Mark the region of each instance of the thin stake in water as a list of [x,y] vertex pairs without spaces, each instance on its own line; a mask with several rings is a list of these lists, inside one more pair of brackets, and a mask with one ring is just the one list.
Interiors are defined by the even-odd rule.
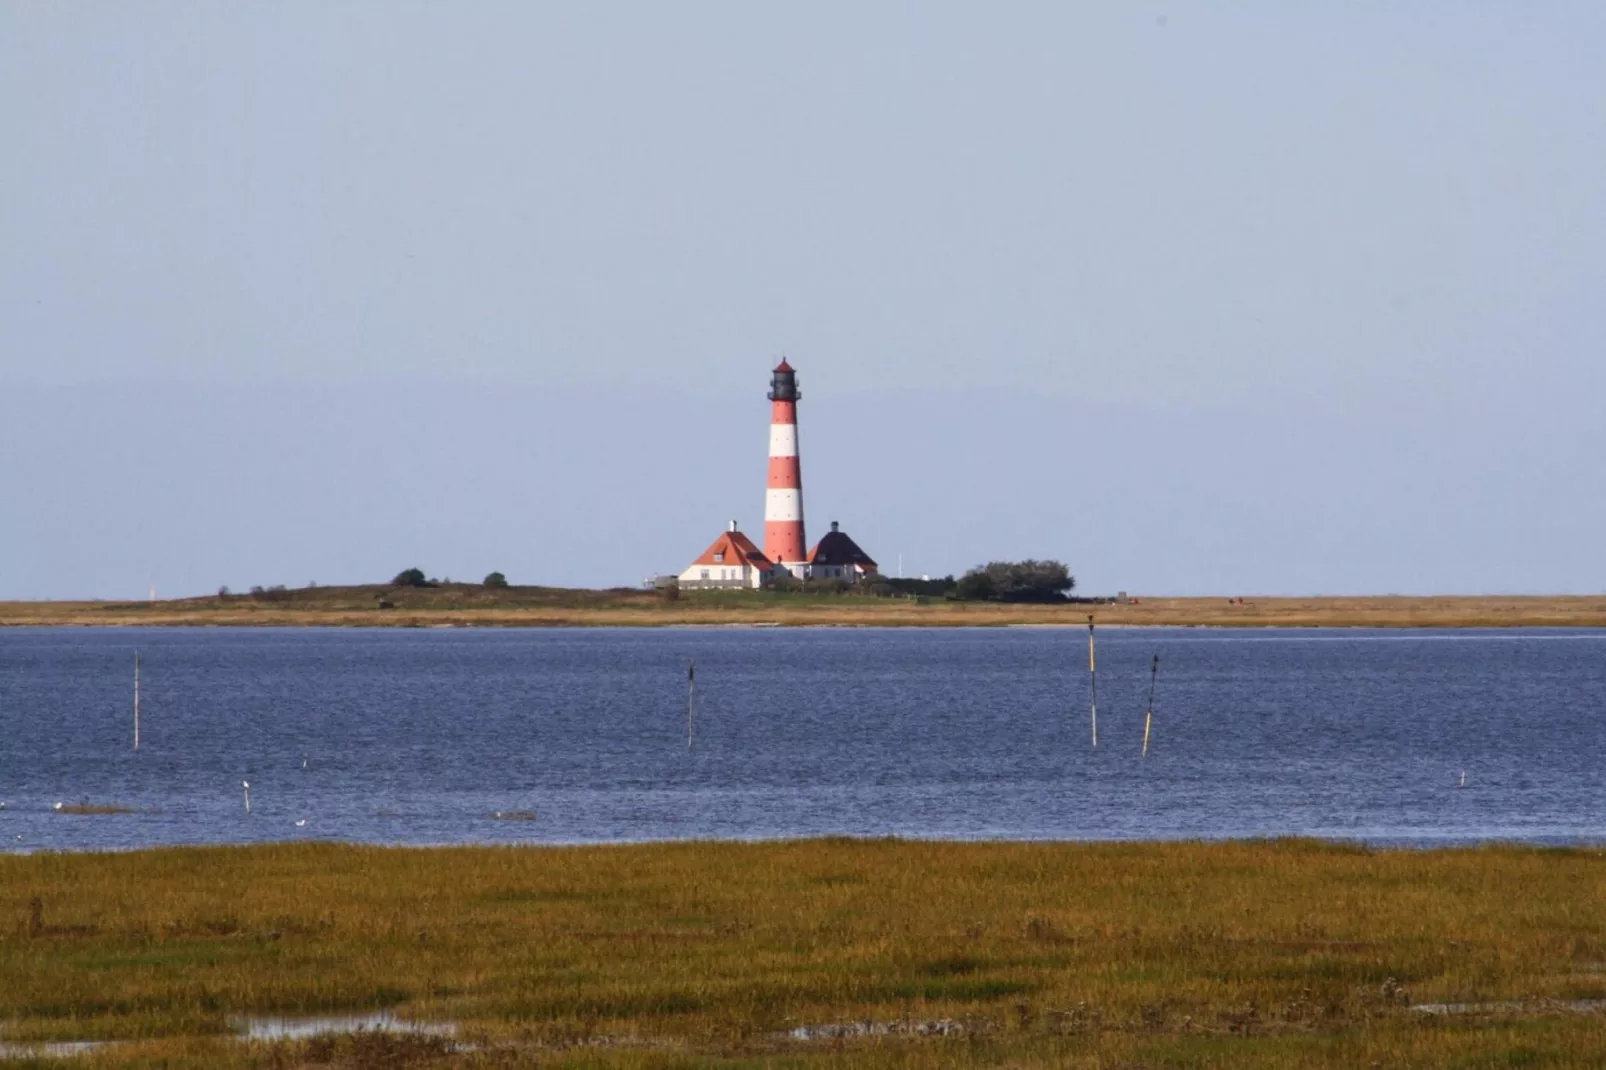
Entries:
[[244,792],[244,807],[247,815],[251,814],[250,786],[248,781],[242,781],[242,785]]
[[1157,678],[1158,664],[1158,654],[1153,657],[1151,669],[1151,684],[1145,721],[1142,756],[1146,758],[1149,747],[1154,699],[1155,683]]
[[1096,691],[1096,665],[1094,639],[1094,618],[1090,613],[1088,617],[1089,637],[1089,650],[1091,701],[1091,716],[1092,746],[1096,749],[1098,741],[1096,708],[1097,704]]
[[693,745],[694,725],[695,693],[695,662],[693,658],[688,664],[688,704],[687,727],[687,746],[689,750]]
[[133,691],[133,748],[136,753],[140,746],[140,654],[136,650],[134,670]]

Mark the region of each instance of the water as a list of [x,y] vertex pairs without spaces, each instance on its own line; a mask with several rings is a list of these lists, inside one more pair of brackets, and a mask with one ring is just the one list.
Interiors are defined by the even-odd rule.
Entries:
[[457,1030],[455,1023],[421,1022],[398,1017],[388,1012],[376,1012],[367,1014],[314,1017],[257,1016],[233,1019],[231,1024],[242,1039],[256,1041],[302,1040],[322,1035],[370,1032],[446,1037],[453,1037]]
[[[836,834],[951,838],[1160,839],[1300,835],[1416,845],[1505,839],[1544,844],[1606,841],[1606,631],[1564,630],[1477,632],[1100,630],[1100,748],[1089,747],[1085,630],[713,629],[657,630],[17,629],[0,632],[0,848],[26,850],[317,839],[406,844],[784,837]],[[1162,659],[1151,756],[1139,760],[1150,654]],[[130,700],[135,646],[143,662],[142,750],[132,753]],[[696,742],[686,748],[686,663],[697,662]],[[130,806],[132,814],[78,815],[51,810],[56,801]],[[241,781],[250,781],[252,814],[245,814]]]
[[107,1042],[81,1041],[27,1043],[15,1043],[0,1041],[0,1060],[72,1059],[113,1046]]
[[[275,1042],[289,1040],[302,1040],[325,1035],[370,1032],[451,1038],[457,1034],[457,1024],[450,1022],[423,1022],[402,1018],[388,1012],[375,1012],[366,1014],[314,1017],[256,1016],[232,1018],[230,1023],[238,1040],[250,1042]],[[100,1041],[8,1042],[0,1039],[0,1061],[54,1059],[69,1059],[122,1046],[124,1041]],[[453,1050],[468,1051],[471,1046],[453,1043]]]

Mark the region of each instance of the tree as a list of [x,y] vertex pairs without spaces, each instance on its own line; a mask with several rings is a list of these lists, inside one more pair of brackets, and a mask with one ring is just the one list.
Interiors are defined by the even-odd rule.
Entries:
[[485,577],[483,583],[486,588],[505,588],[509,586],[508,582],[504,574],[499,571],[493,571]]
[[953,592],[953,597],[958,600],[971,601],[994,600],[996,596],[996,586],[992,576],[986,567],[969,569],[957,582]]
[[425,587],[428,582],[424,572],[417,568],[409,568],[397,574],[391,583],[396,586]]
[[1058,561],[1030,559],[1018,562],[991,562],[968,571],[956,582],[953,596],[960,600],[1015,602],[1062,602],[1067,592],[1074,589],[1075,582],[1066,565]]

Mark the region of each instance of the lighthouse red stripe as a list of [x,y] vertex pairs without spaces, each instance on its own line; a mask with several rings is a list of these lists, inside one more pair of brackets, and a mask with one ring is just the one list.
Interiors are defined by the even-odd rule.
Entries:
[[777,563],[786,562],[790,563],[806,561],[806,553],[803,543],[802,523],[795,521],[767,522],[765,526],[765,545],[770,548],[777,557],[773,558]]
[[791,457],[773,457],[769,458],[768,489],[801,489],[800,462],[796,456]]
[[772,423],[783,424],[796,424],[796,401],[772,401]]

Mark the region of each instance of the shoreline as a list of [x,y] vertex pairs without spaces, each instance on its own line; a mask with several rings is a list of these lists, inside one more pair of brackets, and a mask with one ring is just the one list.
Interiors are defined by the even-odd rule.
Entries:
[[1128,838],[933,837],[901,834],[816,833],[788,836],[649,838],[644,839],[500,840],[442,841],[412,843],[311,836],[219,842],[174,841],[124,845],[75,847],[46,846],[0,847],[0,866],[7,860],[49,856],[72,857],[110,857],[173,852],[221,852],[315,848],[421,854],[467,851],[532,851],[536,852],[607,851],[701,848],[710,850],[803,847],[814,845],[852,845],[867,848],[885,844],[924,848],[1039,848],[1074,851],[1114,848],[1154,849],[1158,851],[1219,848],[1271,849],[1281,845],[1306,845],[1316,848],[1378,855],[1393,854],[1414,856],[1495,851],[1534,852],[1569,852],[1606,859],[1606,832],[1588,836],[1535,839],[1489,837],[1476,839],[1327,837],[1319,834],[1289,832],[1252,835]]
[[69,626],[132,627],[381,627],[406,628],[727,627],[762,628],[813,627],[1085,627],[1090,617],[1099,627],[1272,628],[1492,628],[1606,628],[1606,595],[1548,596],[1471,596],[1257,597],[1238,604],[1225,597],[1145,598],[1135,604],[1003,604],[817,595],[688,595],[666,602],[645,591],[581,591],[519,587],[493,593],[468,584],[426,589],[321,588],[147,602],[0,602],[0,628]]

